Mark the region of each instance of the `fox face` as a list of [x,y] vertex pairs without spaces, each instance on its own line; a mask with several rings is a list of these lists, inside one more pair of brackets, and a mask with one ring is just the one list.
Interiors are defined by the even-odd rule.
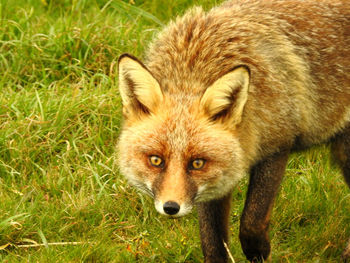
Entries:
[[182,216],[188,214],[192,209],[195,203],[219,198],[227,194],[244,174],[244,167],[242,157],[242,149],[233,128],[241,122],[243,110],[247,99],[249,83],[249,71],[244,67],[238,67],[225,74],[208,87],[203,87],[203,94],[187,94],[179,89],[179,93],[171,94],[166,92],[145,65],[132,56],[125,54],[119,58],[119,87],[123,105],[124,125],[119,141],[119,156],[120,170],[131,183],[154,198],[156,208],[159,213],[170,216]]

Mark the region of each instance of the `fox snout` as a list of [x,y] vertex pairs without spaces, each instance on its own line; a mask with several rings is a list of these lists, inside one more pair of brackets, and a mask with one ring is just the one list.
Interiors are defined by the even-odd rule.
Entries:
[[176,215],[180,210],[180,205],[176,202],[172,201],[168,201],[164,203],[163,208],[164,212],[169,215]]
[[193,205],[185,202],[173,201],[174,200],[164,201],[155,200],[155,207],[158,212],[163,215],[171,217],[180,217],[184,216],[188,214],[192,211]]

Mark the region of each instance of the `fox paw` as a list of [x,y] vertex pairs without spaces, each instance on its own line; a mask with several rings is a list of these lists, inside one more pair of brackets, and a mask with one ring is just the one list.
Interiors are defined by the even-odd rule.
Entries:
[[241,243],[244,253],[249,261],[254,263],[263,262],[267,259],[270,253],[270,243],[268,239],[263,237],[265,236],[264,235],[259,237],[255,237],[245,238],[241,236]]

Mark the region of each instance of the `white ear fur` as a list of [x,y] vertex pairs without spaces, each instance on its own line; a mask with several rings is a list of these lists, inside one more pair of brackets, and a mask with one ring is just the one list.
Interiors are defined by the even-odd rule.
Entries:
[[201,99],[200,103],[202,108],[209,116],[211,118],[215,119],[223,114],[229,118],[233,123],[233,125],[240,123],[242,116],[243,110],[248,97],[249,78],[249,72],[247,68],[243,66],[241,66],[226,74],[214,82],[205,92]]
[[157,81],[141,62],[137,61],[137,59],[125,54],[120,57],[119,62],[119,88],[124,108],[133,108],[130,110],[137,110],[136,108],[140,106],[139,102],[151,112],[159,105],[163,99],[163,95],[158,82]]

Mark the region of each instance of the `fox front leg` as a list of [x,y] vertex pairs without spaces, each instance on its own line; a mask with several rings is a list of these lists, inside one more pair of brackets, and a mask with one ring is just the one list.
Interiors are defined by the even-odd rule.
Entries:
[[267,259],[270,253],[270,243],[268,233],[269,221],[275,198],[282,180],[288,158],[289,151],[284,151],[275,154],[261,161],[252,168],[250,175],[250,180],[245,205],[241,219],[240,232],[240,239],[242,248],[248,260],[252,262],[260,262]]
[[231,197],[231,194],[230,194],[221,199],[202,203],[201,202],[198,206],[199,223],[200,227],[201,244],[205,263],[223,263],[228,261],[228,255],[223,242],[228,243],[228,228]]
[[[349,126],[343,130],[343,132],[335,137],[332,142],[332,153],[335,161],[336,160],[337,160],[343,172],[343,174],[345,181],[350,188],[350,126]],[[347,244],[347,245],[342,254],[342,261],[345,262],[350,262],[350,238]]]

